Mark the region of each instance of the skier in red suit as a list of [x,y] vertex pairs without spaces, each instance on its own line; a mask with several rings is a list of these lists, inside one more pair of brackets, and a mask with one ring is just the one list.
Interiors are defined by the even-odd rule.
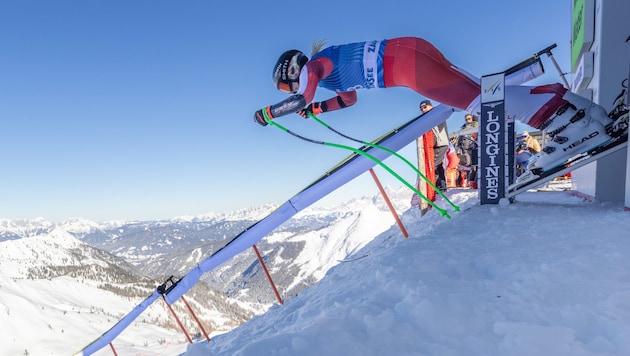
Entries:
[[[280,102],[257,111],[253,119],[262,126],[267,125],[265,117],[272,119],[291,113],[297,113],[307,118],[308,111],[316,115],[354,105],[357,101],[357,89],[387,88],[399,86],[407,87],[428,98],[446,105],[472,113],[480,112],[480,79],[466,72],[450,62],[437,48],[423,38],[403,37],[376,41],[361,42],[332,46],[317,51],[310,59],[298,50],[287,51],[281,55],[273,69],[273,80],[277,88],[292,95]],[[526,80],[512,81],[506,76],[505,96],[507,115],[537,129],[544,125],[548,131],[561,130],[547,146],[538,159],[530,163],[529,168],[549,169],[578,153],[584,152],[611,139],[604,127],[612,121],[602,107],[569,91],[560,84],[553,84],[533,87],[518,85]],[[317,87],[322,87],[337,93],[331,99],[312,103]],[[542,73],[542,68],[528,68],[539,73],[531,75],[527,81]]]

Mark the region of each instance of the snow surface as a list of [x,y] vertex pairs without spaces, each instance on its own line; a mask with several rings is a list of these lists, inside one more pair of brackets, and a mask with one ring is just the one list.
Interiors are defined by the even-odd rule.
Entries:
[[[34,279],[28,276],[27,269],[56,265],[88,264],[92,261],[78,261],[71,255],[71,249],[82,248],[84,244],[61,229],[57,229],[45,235],[0,242],[0,355],[71,355],[108,329],[130,310],[131,301],[97,287],[97,282],[65,276],[48,279]],[[154,303],[139,320],[116,340],[116,350],[121,355],[135,354],[141,349],[145,355],[175,355],[185,350],[185,340],[178,331],[164,329],[143,320],[152,320],[159,311],[159,304]],[[112,355],[111,349],[103,349],[98,355]],[[150,295],[152,291],[147,289],[146,296]]]
[[[113,342],[119,355],[507,355],[630,355],[630,258],[630,215],[620,203],[587,202],[564,191],[528,192],[518,196],[515,205],[479,206],[476,190],[451,189],[447,194],[463,209],[460,213],[449,210],[452,219],[448,220],[433,211],[421,218],[417,209],[409,207],[409,191],[401,187],[402,195],[389,191],[411,237],[405,239],[389,214],[378,213],[372,206],[360,211],[371,223],[362,219],[352,228],[364,235],[358,242],[362,249],[328,249],[335,259],[324,262],[338,265],[327,272],[319,283],[228,333],[212,336],[210,344],[200,340],[188,346],[182,333],[152,325],[149,321],[162,312],[157,302]],[[63,277],[46,280],[32,280],[25,277],[25,269],[72,257],[54,252],[80,247],[80,242],[58,229],[45,238],[37,237],[0,242],[0,355],[69,355],[86,345],[128,313],[139,300],[127,300],[96,287],[96,283]],[[342,224],[308,235],[309,239],[348,239],[348,219],[342,219]],[[354,204],[350,202],[330,209],[343,211]],[[113,355],[112,350],[106,347],[95,355]],[[305,260],[305,266],[314,271],[313,261]],[[439,206],[449,207],[438,199]],[[3,224],[20,224],[14,220]],[[383,203],[373,198],[374,205]]]
[[199,342],[188,346],[185,356],[212,355],[558,355],[629,355],[630,348],[630,212],[625,212],[621,203],[589,202],[563,191],[527,192],[518,196],[515,205],[479,206],[476,191],[452,189],[448,194],[463,210],[448,220],[433,211],[421,218],[418,209],[407,209],[401,217],[411,237],[404,239],[396,224],[353,255],[359,259],[338,264],[318,283],[282,305],[275,305],[266,313],[253,319],[228,333],[214,337],[210,342]]

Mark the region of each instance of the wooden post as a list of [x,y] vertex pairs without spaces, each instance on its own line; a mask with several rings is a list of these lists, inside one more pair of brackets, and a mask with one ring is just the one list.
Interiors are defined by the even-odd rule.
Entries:
[[189,343],[192,344],[192,340],[188,333],[181,322],[177,315],[174,311],[172,307],[168,303],[164,297],[163,295],[162,298],[170,311],[174,317],[181,330],[182,330],[186,337]]
[[198,319],[196,315],[187,301],[182,294],[181,298],[182,300],[185,304],[190,313],[191,314],[201,330],[208,342],[210,342],[210,338],[199,319]]
[[406,239],[409,235],[393,206],[385,191],[382,186],[373,169],[370,167],[369,171],[376,184],[392,214],[395,220],[403,234]]
[[253,248],[262,267],[272,288],[275,295],[277,299],[280,304],[284,304],[283,303],[282,299],[275,285],[265,264],[262,258],[256,245],[253,245]]

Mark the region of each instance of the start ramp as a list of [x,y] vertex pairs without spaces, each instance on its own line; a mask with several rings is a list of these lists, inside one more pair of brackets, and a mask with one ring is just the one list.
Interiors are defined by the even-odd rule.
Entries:
[[[260,240],[296,214],[375,166],[376,162],[363,155],[356,153],[346,158],[264,218],[250,226],[202,261],[185,275],[166,289],[157,288],[154,292],[134,308],[117,323],[95,340],[74,355],[90,355],[107,346],[156,300],[161,298],[170,305],[177,301],[197,283],[203,274],[212,270],[233,257],[250,248]],[[434,109],[411,120],[377,139],[373,143],[395,152],[400,150],[433,127],[447,120],[455,110],[451,107],[443,105],[437,105]],[[358,149],[382,161],[392,155],[385,150],[377,149],[372,146],[364,146]]]

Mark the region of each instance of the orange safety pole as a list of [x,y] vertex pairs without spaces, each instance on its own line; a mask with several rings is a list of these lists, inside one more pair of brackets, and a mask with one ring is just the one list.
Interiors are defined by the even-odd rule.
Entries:
[[117,356],[117,353],[115,349],[114,348],[113,344],[111,343],[109,343],[109,345],[113,352],[115,356]]
[[253,248],[262,267],[272,288],[277,299],[280,304],[284,304],[283,303],[282,299],[274,283],[266,266],[262,258],[256,245],[253,245]]
[[208,342],[210,342],[210,338],[207,333],[203,327],[203,326],[199,320],[196,315],[193,311],[191,307],[182,294],[181,298],[183,302],[184,302],[187,308],[197,323],[199,327],[203,333]]
[[192,344],[192,340],[188,333],[185,329],[183,325],[177,315],[172,308],[165,299],[163,295],[163,299],[169,309],[173,315],[178,325],[185,335],[189,343]]
[[404,226],[387,195],[375,173],[373,169],[371,168],[370,167],[369,171],[376,184],[379,189],[398,225],[403,234],[403,235],[406,239],[409,235]]

